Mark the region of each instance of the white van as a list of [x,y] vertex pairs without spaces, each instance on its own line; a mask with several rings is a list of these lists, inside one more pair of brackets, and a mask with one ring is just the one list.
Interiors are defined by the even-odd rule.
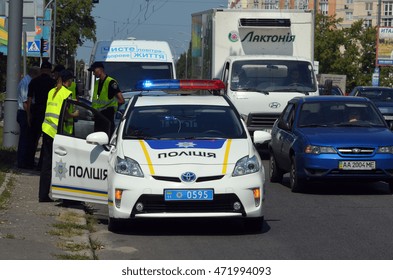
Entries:
[[[90,60],[90,65],[94,62],[98,61],[104,64],[105,71],[108,75],[117,80],[120,88],[123,93],[132,92],[137,81],[148,79],[172,79],[176,78],[175,65],[172,53],[167,42],[163,41],[131,40],[117,40],[113,41],[100,41],[96,43],[93,49]],[[90,101],[93,96],[95,77],[90,71],[88,79],[88,86],[87,90]]]

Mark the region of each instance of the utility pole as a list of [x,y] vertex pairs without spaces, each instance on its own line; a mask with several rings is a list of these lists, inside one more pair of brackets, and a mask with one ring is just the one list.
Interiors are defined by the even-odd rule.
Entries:
[[55,52],[56,42],[55,44],[56,38],[56,27],[57,9],[57,5],[56,0],[54,0],[54,5],[53,12],[54,10],[53,25],[53,34],[52,39],[53,37],[52,45],[52,49],[51,58],[52,56],[51,62],[52,64],[56,64],[55,56]]
[[8,40],[7,73],[6,88],[7,88],[6,97],[4,104],[4,119],[3,142],[3,147],[16,147],[19,136],[19,127],[16,120],[18,106],[17,101],[17,88],[21,75],[21,71],[20,67],[21,63],[22,26],[23,10],[23,0],[14,0],[9,2],[9,29],[8,34],[9,42]]

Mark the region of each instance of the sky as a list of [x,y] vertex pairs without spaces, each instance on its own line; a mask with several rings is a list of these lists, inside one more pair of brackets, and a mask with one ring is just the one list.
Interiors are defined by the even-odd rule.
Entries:
[[[96,21],[96,34],[97,40],[105,40],[126,39],[130,37],[143,40],[160,40],[167,41],[171,47],[174,56],[177,57],[186,50],[191,37],[191,14],[213,8],[226,8],[228,4],[228,0],[99,0],[99,3],[93,7],[92,14]],[[90,55],[94,43],[91,41],[86,41],[83,46],[78,48],[77,53],[77,59],[82,59],[89,64]]]

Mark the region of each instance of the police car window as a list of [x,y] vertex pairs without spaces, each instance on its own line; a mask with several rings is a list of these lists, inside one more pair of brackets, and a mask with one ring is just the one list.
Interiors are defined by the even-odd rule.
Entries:
[[85,139],[87,135],[94,132],[101,131],[108,133],[110,124],[108,120],[106,120],[104,116],[94,112],[91,108],[86,105],[77,102],[73,102],[67,99],[63,109],[74,112],[77,111],[79,112],[78,117],[71,118],[67,116],[66,112],[63,111],[59,121],[58,134],[63,135],[68,135],[77,138],[81,139]]
[[123,138],[140,139],[192,139],[229,138],[233,139],[240,138],[245,138],[246,134],[240,121],[230,107],[203,105],[169,105],[166,106],[135,107],[129,115],[125,125]]

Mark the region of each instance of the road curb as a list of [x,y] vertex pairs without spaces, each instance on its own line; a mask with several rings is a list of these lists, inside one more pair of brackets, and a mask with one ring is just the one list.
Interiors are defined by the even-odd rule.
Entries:
[[5,177],[3,182],[0,187],[0,197],[5,190],[7,185],[8,185],[9,181],[12,176],[11,174],[13,173],[5,173]]
[[[2,195],[11,181],[15,180],[15,189],[12,189],[11,200],[5,211],[0,212],[0,219],[5,222],[1,224],[0,231],[0,239],[9,244],[1,244],[11,248],[15,248],[12,254],[3,257],[11,259],[84,259],[95,260],[95,253],[91,241],[86,215],[86,210],[83,204],[70,202],[65,204],[62,202],[56,203],[39,203],[37,195],[38,191],[39,173],[21,170],[4,172],[4,180],[1,184],[0,189],[0,195]],[[22,242],[35,249],[26,250],[18,247]],[[61,224],[70,223],[65,227],[72,229],[72,233],[67,235],[66,229],[62,229]],[[16,242],[18,246],[12,244]],[[45,244],[44,246],[36,244]]]

